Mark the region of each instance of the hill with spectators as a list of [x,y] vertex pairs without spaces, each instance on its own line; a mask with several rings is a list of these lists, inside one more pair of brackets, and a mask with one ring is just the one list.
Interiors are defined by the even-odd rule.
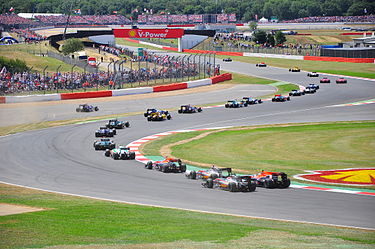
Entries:
[[[218,16],[219,22],[225,22],[228,17],[226,14],[235,13],[237,20],[245,22],[259,18],[263,16],[267,18],[274,16],[283,21],[309,17],[356,16],[375,14],[375,2],[372,0],[310,0],[303,1],[297,0],[251,0],[246,1],[238,0],[225,1],[173,0],[146,0],[142,1],[124,0],[85,0],[77,1],[70,7],[70,1],[46,0],[20,1],[14,1],[0,0],[0,13],[6,13],[13,12],[18,13],[22,12],[35,13],[61,13],[68,14],[69,10],[77,14],[93,16],[107,16],[116,14],[125,16],[129,19],[137,20],[138,15],[151,15],[151,19],[155,15],[170,15],[168,18],[173,22],[184,23],[189,16],[194,19],[199,21],[200,15],[207,14],[225,14],[222,16]],[[89,18],[85,18],[79,17],[77,21],[82,21],[81,19],[91,22],[96,21]],[[104,22],[111,22],[113,17],[108,17],[111,19]]]

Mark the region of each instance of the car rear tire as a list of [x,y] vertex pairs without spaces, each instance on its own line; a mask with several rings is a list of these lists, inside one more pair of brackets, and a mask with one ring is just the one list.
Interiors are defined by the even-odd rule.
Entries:
[[248,184],[248,191],[251,192],[255,191],[256,189],[257,183],[254,181],[250,181]]
[[97,107],[95,107],[94,110],[97,111],[100,109]]
[[152,161],[148,161],[145,165],[146,170],[147,169],[150,169],[150,171],[153,167]]
[[129,156],[129,159],[134,160],[136,156],[135,153],[136,152],[131,152]]
[[166,166],[162,166],[161,169],[161,170],[163,173],[167,173],[168,171],[167,167]]
[[196,179],[196,171],[192,170],[194,171],[191,171],[189,177],[190,175],[190,179]]
[[235,183],[234,182],[230,182],[228,185],[228,188],[230,192],[236,192],[237,191],[237,187]]
[[129,121],[128,123],[127,121],[125,124],[125,127],[129,127],[130,125]]
[[180,169],[181,172],[186,172],[186,164],[181,164]]
[[273,180],[267,179],[266,179],[264,183],[264,187],[266,188],[273,189],[275,186],[275,184]]
[[282,188],[288,188],[289,187],[291,183],[290,179],[287,179],[281,183],[279,187]]
[[206,187],[209,188],[213,188],[213,179],[212,178],[208,178],[206,182]]

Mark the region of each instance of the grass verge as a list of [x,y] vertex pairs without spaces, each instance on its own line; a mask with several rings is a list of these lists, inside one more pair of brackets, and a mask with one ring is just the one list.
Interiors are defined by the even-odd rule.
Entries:
[[[146,144],[140,150],[147,155],[160,155],[160,151],[163,146],[194,137],[204,133],[210,134],[199,139],[173,146],[171,150],[173,156],[195,163],[201,166],[217,165],[221,167],[229,167],[251,173],[256,173],[262,170],[277,171],[283,171],[291,175],[300,174],[308,170],[320,170],[350,168],[366,168],[375,166],[375,157],[373,153],[375,147],[375,121],[341,122],[293,125],[280,125],[257,127],[244,127],[240,129],[213,132],[205,131],[177,134],[165,137]],[[369,186],[368,189],[375,189],[375,186]]]
[[89,248],[123,248],[127,245],[132,248],[190,248],[260,248],[259,246],[267,248],[325,248],[335,246],[339,248],[371,248],[375,243],[375,232],[371,231],[341,228],[308,224],[245,218],[185,211],[172,209],[131,205],[55,194],[0,184],[0,203],[31,206],[47,209],[39,212],[0,216],[0,229],[2,237],[0,241],[0,247],[5,249],[12,248],[28,248],[56,246],[66,248],[80,248],[85,245]]

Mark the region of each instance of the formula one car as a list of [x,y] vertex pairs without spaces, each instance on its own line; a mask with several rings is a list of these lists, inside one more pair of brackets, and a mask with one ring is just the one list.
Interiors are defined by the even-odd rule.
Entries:
[[171,172],[176,173],[182,173],[186,171],[186,164],[182,163],[181,159],[167,158],[166,159],[162,161],[158,161],[152,162],[153,161],[148,161],[145,166],[146,169],[154,169],[162,172],[165,173]]
[[189,105],[182,105],[178,111],[178,113],[193,113],[202,112],[202,108],[200,107],[196,107]]
[[243,99],[248,105],[259,104],[264,102],[260,99],[254,99],[250,97],[243,97]]
[[292,72],[300,72],[300,69],[297,67],[292,67],[294,68],[290,68],[289,71]]
[[80,104],[78,108],[76,108],[76,112],[90,112],[97,111],[100,109],[96,106],[94,106],[86,104]]
[[150,121],[162,121],[167,119],[169,120],[171,119],[171,115],[169,113],[167,114],[160,112],[157,112],[153,113],[148,116],[147,115],[147,120]]
[[255,191],[257,185],[257,181],[250,176],[240,176],[233,175],[223,178],[217,178],[215,179],[209,178],[203,183],[202,184],[203,187],[210,188],[217,188],[230,191],[231,192],[251,192]]
[[289,94],[289,96],[300,96],[305,95],[305,92],[297,89],[292,90]]
[[316,88],[308,86],[308,87],[305,88],[304,92],[307,94],[311,94],[316,93]]
[[209,179],[207,178],[215,179],[220,177],[221,178],[230,176],[232,173],[232,169],[230,168],[218,168],[214,166],[213,166],[209,169],[205,170],[201,170],[195,171],[196,170],[187,171],[185,172],[185,176],[189,179]]
[[123,146],[119,146],[118,148],[110,150],[111,149],[107,149],[105,152],[105,156],[107,157],[111,157],[115,160],[121,159],[124,160],[131,160],[135,159],[136,156],[134,151],[132,151],[127,147]]
[[320,83],[330,83],[330,79],[329,79],[325,77],[323,77],[320,81]]
[[282,172],[271,172],[263,171],[259,174],[253,175],[250,176],[257,181],[257,186],[268,188],[287,188],[290,186],[291,182],[286,173]]
[[272,102],[281,102],[290,101],[290,97],[288,96],[276,95],[272,98]]
[[108,138],[104,138],[99,141],[98,140],[94,142],[93,147],[94,145],[95,150],[99,150],[114,149],[115,147],[115,143],[113,141]]
[[306,88],[308,87],[311,88],[315,88],[313,89],[318,90],[320,88],[319,85],[315,84],[311,84],[313,83],[309,84]]
[[228,57],[229,58],[225,58],[224,57],[223,62],[232,62],[232,59]]
[[158,113],[156,112],[164,114],[169,115],[169,112],[165,110],[160,110],[152,108],[151,109],[147,109],[145,113],[144,112],[144,117],[147,117],[154,113]]
[[260,62],[262,63],[257,63],[256,66],[259,67],[267,67],[267,64],[264,62]]
[[225,104],[225,108],[234,108],[247,107],[248,105],[246,101],[244,100],[230,100]]
[[116,135],[116,130],[114,129],[110,129],[106,127],[100,127],[95,133],[95,137],[114,137],[112,136]]
[[316,72],[310,72],[306,75],[309,77],[319,77],[319,74]]
[[111,129],[115,128],[113,129],[123,129],[125,127],[129,127],[130,125],[130,123],[128,122],[121,121],[117,119],[112,119],[107,122],[106,127]]
[[338,84],[347,83],[347,80],[344,78],[340,78],[336,80],[337,85]]

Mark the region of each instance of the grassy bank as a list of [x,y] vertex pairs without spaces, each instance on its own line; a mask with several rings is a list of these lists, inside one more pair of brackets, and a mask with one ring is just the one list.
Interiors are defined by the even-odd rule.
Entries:
[[44,211],[14,215],[0,216],[1,248],[34,248],[56,246],[67,248],[80,248],[85,245],[89,248],[129,248],[142,248],[182,248],[258,248],[262,247],[269,248],[327,248],[333,245],[339,248],[371,248],[375,243],[375,232],[298,223],[293,223],[209,214],[170,209],[132,205],[88,199],[48,193],[0,184],[0,202],[4,203],[44,208]]
[[[277,171],[284,171],[291,175],[300,174],[308,170],[321,170],[347,168],[366,168],[375,166],[375,157],[373,153],[375,146],[375,121],[367,122],[344,122],[286,126],[284,125],[256,128],[250,127],[241,129],[216,132],[204,132],[210,134],[202,138],[178,145],[172,146],[172,155],[192,162],[196,162],[200,165],[217,165],[221,167],[229,167],[251,173],[256,173],[262,170]],[[144,154],[153,155],[159,155],[162,147],[166,145],[197,136],[203,131],[172,135],[147,144],[141,148]]]

